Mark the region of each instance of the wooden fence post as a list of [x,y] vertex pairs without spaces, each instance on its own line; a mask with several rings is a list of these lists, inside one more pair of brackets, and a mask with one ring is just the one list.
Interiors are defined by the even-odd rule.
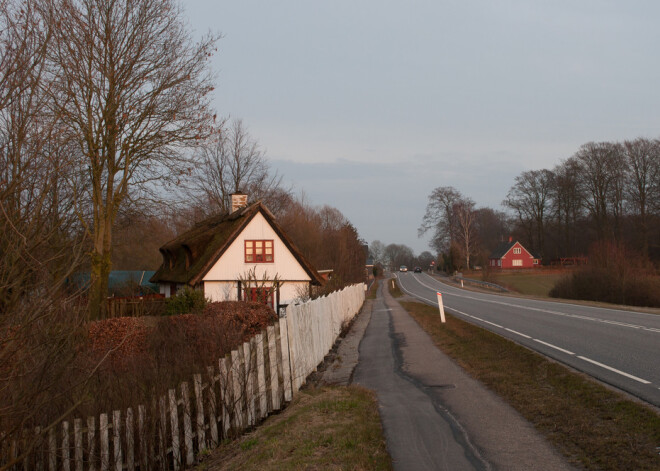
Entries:
[[189,466],[193,465],[194,459],[193,436],[191,418],[192,414],[191,410],[189,388],[187,381],[180,384],[183,409],[184,442],[186,451],[186,465]]
[[213,447],[217,446],[219,442],[218,429],[217,425],[218,423],[218,411],[215,385],[217,380],[214,370],[215,369],[211,366],[207,368],[210,383],[208,389],[209,407],[209,422],[211,438],[211,446]]
[[108,424],[108,419],[107,414],[104,413],[100,415],[99,426],[100,443],[101,463],[101,471],[108,471],[109,467],[109,447]]
[[128,471],[135,471],[135,451],[134,428],[134,421],[133,412],[132,408],[128,408],[126,412],[125,428],[126,432],[126,464]]
[[173,466],[175,471],[181,468],[181,454],[179,433],[178,410],[176,396],[176,391],[173,389],[168,390],[169,400],[169,405],[171,428],[171,433],[172,441],[171,441],[173,457]]
[[193,377],[193,381],[196,409],[196,431],[198,447],[199,452],[202,452],[207,449],[205,429],[204,409],[203,400],[203,388],[202,379],[200,374],[195,374]]

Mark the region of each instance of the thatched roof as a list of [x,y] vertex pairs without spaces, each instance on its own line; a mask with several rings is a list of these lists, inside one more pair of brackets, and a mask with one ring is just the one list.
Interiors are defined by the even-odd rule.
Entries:
[[257,214],[261,213],[309,276],[313,284],[318,285],[323,284],[323,280],[316,270],[295,246],[279,225],[270,211],[260,201],[228,214],[214,216],[198,223],[190,229],[164,245],[159,249],[164,259],[162,264],[149,281],[156,283],[172,282],[194,286],[200,282],[247,225]]

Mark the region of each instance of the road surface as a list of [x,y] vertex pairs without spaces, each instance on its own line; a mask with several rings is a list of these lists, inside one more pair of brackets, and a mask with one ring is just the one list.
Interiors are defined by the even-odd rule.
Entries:
[[549,301],[536,300],[476,292],[443,283],[425,273],[409,273],[396,273],[402,291],[428,304],[437,306],[437,292],[441,293],[445,309],[458,317],[515,341],[641,399],[656,407],[660,407],[660,315]]

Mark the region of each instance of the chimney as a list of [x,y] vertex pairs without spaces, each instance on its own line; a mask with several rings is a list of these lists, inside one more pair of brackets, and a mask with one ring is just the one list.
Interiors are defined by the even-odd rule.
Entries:
[[509,243],[513,242],[513,240],[512,236],[509,236]]
[[235,193],[231,194],[231,211],[232,213],[238,210],[247,206],[247,194],[240,192]]

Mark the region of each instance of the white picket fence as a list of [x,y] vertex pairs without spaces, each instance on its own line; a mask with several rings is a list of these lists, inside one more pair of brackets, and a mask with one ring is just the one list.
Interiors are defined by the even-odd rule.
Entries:
[[4,443],[5,447],[0,450],[0,465],[20,456],[29,444],[39,438],[31,452],[13,468],[28,471],[107,471],[172,469],[177,470],[194,464],[197,455],[217,446],[222,439],[233,436],[254,425],[271,413],[283,407],[301,387],[309,375],[317,368],[336,340],[343,326],[355,316],[364,302],[364,284],[358,284],[305,304],[287,306],[286,316],[208,368],[206,374],[193,375],[192,389],[187,381],[146,405],[99,415],[97,423],[96,417],[63,422],[45,432],[38,428],[31,437]]

